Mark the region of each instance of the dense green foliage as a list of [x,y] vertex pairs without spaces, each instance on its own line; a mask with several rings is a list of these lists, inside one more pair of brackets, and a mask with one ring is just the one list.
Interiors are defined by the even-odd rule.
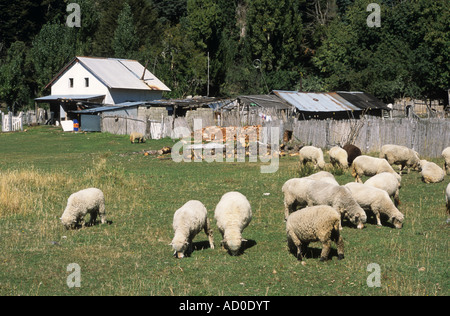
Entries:
[[[0,102],[19,108],[30,104],[33,98],[48,93],[44,88],[59,69],[76,55],[103,57],[134,58],[145,65],[173,90],[167,97],[183,97],[194,94],[206,94],[208,90],[208,55],[210,63],[209,91],[212,96],[265,93],[274,89],[292,90],[301,88],[308,91],[345,90],[361,90],[371,93],[385,101],[391,101],[396,97],[435,98],[444,99],[450,82],[450,16],[447,0],[307,0],[76,0],[81,8],[81,28],[70,28],[66,25],[68,0],[18,0],[13,3],[0,3]],[[381,5],[381,27],[367,27],[368,4],[375,2]]]

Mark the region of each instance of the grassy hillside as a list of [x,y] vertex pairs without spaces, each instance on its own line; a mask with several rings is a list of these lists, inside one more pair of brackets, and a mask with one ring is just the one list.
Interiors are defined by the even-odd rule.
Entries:
[[[397,230],[387,226],[377,227],[371,219],[363,231],[345,225],[342,234],[345,241],[345,260],[338,261],[334,250],[332,260],[321,264],[318,259],[321,246],[318,242],[310,245],[312,251],[303,265],[287,250],[281,188],[286,180],[299,175],[297,157],[281,157],[279,171],[274,174],[260,174],[260,163],[179,163],[141,154],[141,150],[156,149],[175,144],[171,140],[149,141],[145,144],[130,144],[127,137],[107,134],[66,134],[55,128],[37,127],[21,133],[0,134],[0,295],[441,295],[449,295],[448,252],[449,228],[446,222],[444,190],[450,179],[438,184],[423,184],[417,171],[403,176],[400,211],[406,215],[404,229]],[[213,219],[213,211],[221,196],[228,191],[239,191],[247,196],[252,206],[253,220],[242,236],[249,241],[244,254],[235,258],[219,247],[221,238]],[[214,232],[216,249],[207,249],[207,236],[203,232],[195,238],[195,250],[190,258],[174,259],[170,245],[173,234],[171,225],[174,211],[190,199],[199,199],[207,207]],[[108,219],[113,223],[67,232],[59,221],[70,194],[86,187],[97,187],[105,192]],[[69,288],[66,283],[68,276],[67,265],[77,263],[81,269],[81,288]],[[367,287],[368,267],[373,262],[381,267],[381,288]],[[341,185],[353,180],[348,171],[335,176]]]

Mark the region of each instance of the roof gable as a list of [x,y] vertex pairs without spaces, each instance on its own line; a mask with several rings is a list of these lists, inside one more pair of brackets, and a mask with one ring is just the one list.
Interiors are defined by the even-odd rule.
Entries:
[[46,87],[47,88],[52,85],[56,81],[77,62],[79,63],[94,75],[106,86],[111,89],[151,90],[166,91],[171,91],[168,87],[149,71],[143,67],[140,63],[134,60],[119,59],[111,58],[75,57],[71,62],[64,67]]

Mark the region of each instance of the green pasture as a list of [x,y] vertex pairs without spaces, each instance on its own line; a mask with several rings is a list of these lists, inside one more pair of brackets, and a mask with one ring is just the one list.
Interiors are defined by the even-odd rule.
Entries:
[[[403,229],[397,230],[388,226],[377,227],[371,219],[363,231],[345,224],[342,233],[345,243],[345,259],[338,262],[335,250],[330,261],[319,263],[320,243],[311,243],[309,256],[302,264],[287,249],[281,188],[286,180],[299,176],[298,157],[281,157],[278,173],[266,174],[260,172],[261,163],[237,163],[175,162],[155,156],[144,156],[143,151],[175,145],[170,139],[131,145],[127,136],[93,133],[64,133],[55,127],[34,127],[25,132],[0,134],[0,295],[157,295],[229,296],[368,295],[449,295],[449,226],[446,222],[444,191],[450,179],[448,174],[444,182],[436,184],[422,184],[418,171],[403,175],[400,210],[406,217]],[[230,191],[238,191],[246,195],[252,206],[253,220],[242,236],[249,241],[242,255],[233,257],[220,247],[221,238],[213,217],[214,208],[223,194]],[[173,236],[172,221],[174,212],[191,198],[202,201],[208,209],[217,249],[208,249],[206,235],[202,232],[194,240],[194,251],[191,257],[180,260],[174,258],[170,243]],[[70,194],[88,187],[103,189],[106,199],[107,218],[113,223],[68,231],[58,222]],[[69,288],[66,282],[71,272],[66,269],[73,262],[81,268],[81,287]],[[369,287],[367,281],[373,271],[366,271],[371,262],[380,266],[381,287]],[[338,171],[335,177],[341,185],[353,180],[349,172]],[[433,159],[442,166],[443,159]]]

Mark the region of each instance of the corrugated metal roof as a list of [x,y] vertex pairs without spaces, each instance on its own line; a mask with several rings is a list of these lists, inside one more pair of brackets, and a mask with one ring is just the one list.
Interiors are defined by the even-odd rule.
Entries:
[[144,73],[144,67],[138,62],[134,60],[130,60],[110,58],[77,57],[77,60],[94,74],[106,85],[110,88],[115,89],[155,90],[170,91],[170,89],[149,71],[145,69],[144,81],[140,79]]
[[247,95],[243,96],[239,96],[238,99],[239,99],[246,104],[257,106],[259,107],[272,109],[279,110],[288,110],[292,108],[292,106],[288,104],[284,101],[278,97],[274,95]]
[[71,113],[82,114],[94,114],[111,111],[120,110],[136,107],[142,104],[145,104],[145,102],[127,102],[122,104],[114,105],[108,105],[90,108],[88,109],[79,110],[75,111],[71,111]]
[[375,109],[392,110],[387,107],[384,103],[373,96],[367,93],[363,92],[354,92],[338,91],[337,94],[344,99],[358,107],[362,109]]
[[67,100],[84,101],[103,98],[106,96],[104,95],[51,95],[47,96],[34,99],[37,101],[48,101]]
[[77,57],[75,57],[65,66],[61,70],[47,85],[46,89],[52,85],[58,78],[77,62],[81,63],[84,67],[90,71],[93,75],[110,89],[123,89],[146,90],[172,91],[146,68],[143,80],[141,80],[144,73],[144,67],[138,61],[134,60],[111,58]]
[[337,98],[335,94],[331,93],[312,93],[308,92],[286,91],[278,91],[272,91],[278,96],[293,106],[295,106],[299,111],[306,112],[329,112],[352,111],[360,111],[362,110],[349,102],[341,98]]

